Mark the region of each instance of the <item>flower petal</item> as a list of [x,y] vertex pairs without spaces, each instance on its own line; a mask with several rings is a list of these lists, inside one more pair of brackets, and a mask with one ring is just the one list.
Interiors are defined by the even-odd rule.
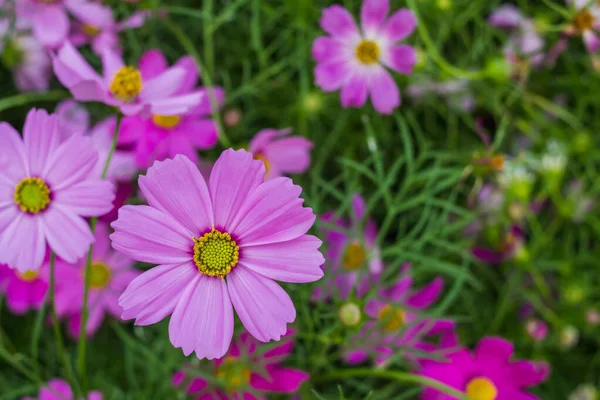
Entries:
[[68,34],[70,24],[66,11],[61,5],[39,5],[32,22],[32,28],[35,36],[44,46],[53,47],[60,45],[66,38]]
[[0,236],[0,262],[7,264],[12,268],[16,269],[20,272],[24,272],[28,270],[38,270],[42,264],[46,250],[46,242],[44,234],[44,230],[39,217],[19,212],[17,216],[2,232]]
[[285,173],[302,173],[310,166],[310,150],[313,146],[313,142],[298,136],[285,138],[272,142],[263,153],[272,166]]
[[181,67],[173,66],[163,72],[155,77],[145,82],[142,90],[139,95],[140,99],[144,101],[149,101],[168,97],[176,93],[185,82],[186,74],[186,70]]
[[523,20],[523,17],[519,10],[515,5],[509,4],[504,4],[496,9],[488,18],[488,23],[492,26],[500,28],[515,28],[519,27]]
[[315,39],[312,46],[312,55],[314,60],[319,63],[332,63],[335,61],[339,61],[345,58],[344,46],[344,42],[340,39],[327,36],[322,36]]
[[86,253],[94,239],[89,226],[83,218],[60,206],[53,204],[43,213],[43,221],[44,229],[48,243],[57,256],[69,263],[74,263]]
[[343,60],[342,61],[338,61],[318,64],[315,68],[315,83],[324,91],[328,92],[337,90],[345,84],[348,78],[350,71],[349,65],[347,61]]
[[94,168],[98,160],[98,154],[94,149],[91,140],[87,136],[73,135],[59,146],[50,156],[47,162],[43,173],[42,178],[46,179],[52,191],[59,191],[83,180],[87,177]]
[[375,35],[385,21],[389,10],[389,0],[364,0],[361,9],[361,26],[363,31],[363,35],[367,37],[371,37]]
[[307,373],[300,370],[288,368],[283,368],[276,366],[269,366],[266,371],[270,378],[266,379],[257,374],[253,374],[251,380],[251,386],[255,389],[281,393],[294,393],[299,389],[303,382],[307,381],[311,376]]
[[115,196],[114,192],[115,190],[114,186],[111,182],[104,180],[96,179],[83,181],[59,191],[53,192],[54,196],[53,201],[60,204],[76,214],[87,217],[96,216],[100,216],[112,210]]
[[104,48],[101,55],[103,69],[104,81],[106,86],[109,87],[114,79],[117,72],[125,65],[123,59],[117,52],[110,48]]
[[479,342],[475,351],[475,356],[478,361],[493,361],[497,363],[504,363],[508,361],[514,352],[513,344],[509,341],[500,337],[485,337]]
[[443,288],[444,282],[442,278],[437,278],[426,286],[417,292],[411,295],[407,300],[407,304],[411,307],[419,309],[423,309],[429,307],[432,303],[436,301],[440,294]]
[[247,330],[257,339],[263,342],[267,342],[271,340],[279,340],[287,331],[286,323],[291,323],[295,320],[296,314],[294,306],[288,294],[276,283],[272,280],[261,276],[238,264],[227,276],[227,283],[231,300],[240,319]]
[[165,71],[168,67],[168,63],[165,57],[161,51],[157,49],[152,49],[145,52],[140,59],[138,66],[142,76],[143,81],[147,81],[152,79],[156,77]]
[[587,30],[583,32],[583,40],[586,47],[589,53],[595,53],[600,47],[600,38],[596,33],[591,30]]
[[54,115],[50,115],[43,109],[38,110],[34,108],[29,111],[27,115],[23,130],[23,138],[29,163],[29,173],[33,176],[40,176],[44,169],[45,164],[51,154],[55,151],[58,146],[60,138],[58,127],[58,118]]
[[218,129],[217,125],[213,120],[207,119],[192,119],[183,124],[182,125],[182,130],[184,130],[185,134],[194,146],[200,149],[208,149],[214,147],[218,140]]
[[540,383],[546,380],[550,373],[550,367],[546,362],[518,361],[510,364],[510,374],[512,383],[519,387],[529,387]]
[[168,214],[189,230],[194,236],[198,236],[209,230],[214,223],[211,198],[205,181],[198,169],[187,157],[179,155],[173,159],[154,163],[145,176],[139,176],[139,186],[150,205]]
[[54,71],[61,83],[68,88],[82,81],[93,81],[100,82],[101,78],[80,53],[67,41],[58,51],[53,60]]
[[398,45],[389,49],[385,58],[381,61],[388,67],[402,74],[408,75],[412,73],[417,60],[416,50],[412,46],[406,45]]
[[398,107],[400,104],[400,94],[396,83],[390,74],[384,69],[382,68],[373,74],[369,83],[369,90],[371,95],[371,99],[376,110],[383,114],[391,114],[394,108]]
[[183,95],[179,95],[163,98],[153,99],[149,101],[151,114],[168,115],[182,115],[192,111],[196,107],[201,104],[204,94],[198,91]]
[[177,348],[181,347],[186,356],[194,351],[199,359],[207,358],[212,359],[219,358],[225,355],[231,342],[234,327],[233,312],[226,285],[224,280],[217,277],[210,277],[199,273],[190,283],[182,294],[169,323],[169,336],[172,344]]
[[4,175],[9,180],[12,185],[15,185],[24,177],[30,176],[29,165],[26,154],[26,150],[22,140],[18,132],[8,123],[2,122],[0,125],[0,181]]
[[388,20],[384,29],[384,34],[390,42],[394,42],[402,40],[409,36],[414,30],[417,24],[417,20],[413,12],[407,9],[400,9],[393,14]]
[[179,264],[191,261],[194,242],[192,241],[193,234],[182,225],[164,212],[148,206],[140,205],[136,206],[125,206],[120,209],[118,219],[110,225],[116,230],[110,237],[114,249],[136,260],[156,264]]
[[185,70],[185,78],[181,84],[179,89],[176,93],[180,94],[184,94],[192,91],[197,84],[200,72],[198,67],[192,56],[182,56],[174,65]]
[[360,34],[353,17],[350,12],[341,6],[337,5],[333,5],[323,10],[322,16],[320,20],[320,24],[323,30],[333,36],[346,37],[359,36]]
[[351,107],[356,107],[358,108],[363,107],[367,99],[368,92],[367,81],[365,77],[359,74],[353,74],[351,78],[346,82],[342,89],[341,96],[341,103],[344,108]]

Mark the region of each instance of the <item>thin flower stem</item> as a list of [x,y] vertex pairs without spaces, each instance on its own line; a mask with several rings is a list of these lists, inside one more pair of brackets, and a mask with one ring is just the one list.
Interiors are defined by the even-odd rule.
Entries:
[[212,75],[214,71],[214,52],[213,47],[211,23],[213,18],[213,0],[204,0],[204,7],[203,11],[206,19],[203,24],[204,31],[203,29],[204,52],[205,70],[201,72],[203,73],[207,72]]
[[[90,274],[92,262],[93,244],[92,242],[87,255],[86,264],[84,275],[84,296],[81,314],[81,322],[79,342],[78,353],[78,368],[82,383],[83,392],[87,399],[88,386],[86,368],[86,346],[87,342],[86,327],[89,315],[88,305],[90,282]],[[118,113],[110,150],[104,165],[101,178],[106,179],[107,173],[116,148],[122,117],[121,113]],[[97,222],[97,216],[90,219],[90,228],[93,235]]]

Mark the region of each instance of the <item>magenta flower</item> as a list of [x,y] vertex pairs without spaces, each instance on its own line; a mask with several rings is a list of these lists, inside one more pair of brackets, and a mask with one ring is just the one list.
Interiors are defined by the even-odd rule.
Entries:
[[[112,251],[110,246],[108,225],[100,223],[96,226],[95,241],[92,254],[92,263],[90,273],[90,289],[88,301],[89,316],[86,328],[87,335],[92,336],[100,327],[107,313],[118,320],[123,310],[118,304],[118,299],[129,283],[142,272],[134,268],[134,261],[120,253]],[[84,276],[86,264],[85,258],[74,265],[58,261],[57,274],[56,307],[59,315],[68,317],[68,333],[78,339],[81,327],[81,311],[83,303],[85,283]]]
[[46,268],[42,268],[38,271],[28,271],[21,273],[9,268],[7,265],[0,265],[0,292],[3,292],[9,309],[13,314],[20,315],[27,313],[30,310],[36,310],[40,308],[44,300],[48,287],[48,272]]
[[364,199],[359,195],[354,195],[352,199],[352,219],[344,220],[338,217],[332,212],[325,213],[320,219],[325,225],[323,232],[327,246],[327,264],[329,281],[316,290],[315,294],[316,298],[327,298],[333,294],[340,299],[346,299],[355,288],[357,297],[362,297],[381,274],[383,267],[379,248],[376,244],[377,227],[372,219],[365,217],[365,207]]
[[172,314],[169,325],[170,340],[175,347],[182,347],[185,356],[195,351],[198,358],[220,358],[227,352],[233,333],[234,322],[232,304],[245,328],[260,341],[278,340],[287,331],[286,324],[294,321],[296,315],[294,306],[289,296],[274,280],[297,283],[316,281],[324,275],[320,267],[324,260],[318,249],[322,243],[319,239],[306,233],[314,223],[315,217],[311,209],[302,207],[301,189],[288,178],[277,178],[264,182],[265,167],[247,151],[230,149],[223,152],[213,167],[208,186],[195,164],[180,154],[173,159],[154,163],[146,175],[139,178],[139,186],[150,206],[125,206],[119,210],[119,218],[112,225],[116,232],[110,236],[115,249],[139,261],[161,265],[145,272],[128,286],[118,302],[124,308],[123,319],[136,318],[136,325],[148,325],[159,321]]
[[215,361],[209,368],[208,373],[221,382],[221,386],[198,377],[190,376],[183,370],[176,373],[173,377],[173,384],[183,389],[187,394],[203,400],[216,399],[222,400],[253,399],[266,399],[266,395],[270,393],[296,393],[302,384],[309,379],[309,374],[301,370],[285,367],[281,365],[292,352],[294,341],[288,334],[282,339],[282,343],[270,349],[262,349],[260,344],[246,333],[243,333],[232,345],[228,354],[224,357]]
[[[437,380],[466,394],[470,399],[477,400],[533,400],[539,398],[528,393],[526,389],[546,380],[551,369],[546,363],[526,361],[512,361],[514,349],[512,343],[502,338],[496,337],[486,337],[480,341],[473,355],[468,349],[463,349],[452,354],[448,357],[449,361],[437,361],[431,360],[425,361],[421,374],[426,377]],[[421,400],[451,400],[455,397],[445,394],[433,388],[426,388],[421,396]]]
[[103,76],[99,75],[73,46],[67,42],[58,51],[53,60],[54,71],[60,82],[71,91],[76,100],[83,101],[95,101],[102,102],[108,105],[118,107],[124,115],[141,115],[145,117],[153,114],[164,115],[181,115],[187,113],[201,102],[203,95],[197,92],[180,95],[179,90],[186,85],[188,76],[185,69],[178,66],[171,67],[149,78],[144,78],[140,69],[151,68],[142,64],[137,68],[125,65],[121,56],[106,47],[102,52]]
[[389,7],[389,0],[364,0],[361,9],[361,29],[359,30],[350,12],[337,4],[325,9],[320,22],[321,27],[330,35],[317,38],[313,44],[312,55],[317,64],[315,71],[317,85],[327,92],[341,89],[341,102],[343,107],[363,107],[369,94],[376,110],[383,114],[390,114],[401,102],[398,87],[386,67],[402,74],[411,74],[416,61],[416,53],[413,47],[397,43],[410,35],[415,28],[417,21],[413,13],[407,9],[401,9],[387,18]]
[[27,115],[23,131],[23,139],[8,123],[0,123],[0,261],[21,272],[39,269],[43,261],[47,243],[57,256],[69,262],[74,262],[85,254],[94,237],[84,217],[99,216],[109,211],[114,197],[113,186],[110,182],[94,178],[92,173],[98,158],[89,138],[76,135],[61,143],[58,121],[56,115],[49,115],[43,110],[32,109]]
[[300,136],[284,137],[291,133],[291,129],[284,129],[280,130],[270,129],[263,129],[256,134],[249,144],[249,149],[254,155],[255,159],[263,161],[266,171],[266,179],[277,177],[291,173],[302,173],[306,171],[310,164],[310,150],[313,146],[312,142]]
[[[186,71],[183,83],[174,94],[180,96],[200,95],[201,99],[200,103],[186,112],[179,115],[173,114],[153,114],[150,119],[139,116],[126,117],[122,122],[119,138],[119,145],[133,147],[137,164],[141,169],[146,169],[156,160],[161,161],[168,157],[172,158],[178,154],[183,154],[195,163],[200,161],[196,151],[212,148],[218,140],[218,126],[209,116],[212,110],[210,94],[214,96],[218,105],[222,105],[225,95],[223,89],[218,87],[213,88],[209,95],[210,88],[200,88],[196,87],[199,75],[198,67],[191,57],[186,56],[179,59],[172,68],[178,68]],[[149,81],[168,70],[167,60],[159,50],[150,50],[143,55],[140,61],[140,72],[143,81]]]
[[600,38],[597,33],[600,31],[600,5],[593,1],[583,0],[567,0],[567,3],[571,5],[575,10],[577,14],[573,20],[571,28],[567,33],[581,36],[588,52],[593,53],[597,52],[600,47]]
[[[75,399],[70,385],[65,381],[61,379],[53,379],[48,382],[48,385],[40,389],[39,394],[37,398],[27,397],[22,398],[21,400],[73,400]],[[86,399],[89,400],[103,400],[103,394],[97,391],[92,391],[87,394]]]

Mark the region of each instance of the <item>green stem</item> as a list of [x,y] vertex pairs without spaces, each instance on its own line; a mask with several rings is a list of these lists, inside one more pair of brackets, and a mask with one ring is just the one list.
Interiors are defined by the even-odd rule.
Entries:
[[212,34],[211,25],[213,10],[213,0],[204,0],[204,12],[205,20],[203,23],[204,56],[205,64],[206,69],[202,71],[203,75],[206,71],[212,75],[214,71],[214,53],[212,45]]
[[[88,388],[86,368],[86,346],[87,342],[86,327],[89,315],[88,305],[90,284],[90,274],[92,262],[93,242],[88,251],[84,275],[84,296],[81,314],[81,322],[78,353],[78,368],[82,383],[83,392],[87,397]],[[110,150],[104,165],[101,178],[106,179],[108,170],[117,145],[117,141],[119,133],[122,116],[119,112],[116,122]],[[97,217],[92,217],[90,223],[90,231],[94,234],[97,221]]]
[[1,99],[0,102],[0,112],[14,107],[26,105],[30,103],[35,103],[43,101],[52,101],[64,99],[70,97],[70,94],[68,92],[60,90],[51,91],[42,93],[23,93]]
[[395,380],[401,382],[411,383],[429,386],[457,399],[464,400],[468,400],[465,394],[454,389],[436,380],[409,373],[395,371],[374,369],[358,368],[354,369],[339,370],[329,374],[314,379],[315,382],[319,382],[356,377],[369,377]]

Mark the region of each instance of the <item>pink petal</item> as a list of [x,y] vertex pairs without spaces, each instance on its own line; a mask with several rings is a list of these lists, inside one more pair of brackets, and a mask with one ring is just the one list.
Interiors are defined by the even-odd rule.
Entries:
[[182,115],[193,111],[194,108],[201,104],[204,95],[200,92],[196,91],[185,95],[178,95],[166,98],[161,98],[150,100],[149,102],[152,114],[167,115]]
[[29,163],[29,173],[33,176],[40,176],[49,157],[57,148],[60,140],[58,125],[58,121],[56,115],[50,115],[44,110],[31,109],[27,115],[23,130],[23,137]]
[[236,218],[231,224],[231,233],[238,237],[240,241],[240,246],[250,246],[287,241],[303,236],[313,224],[316,218],[311,209],[302,207],[303,199],[299,198],[302,188],[293,184],[290,178],[276,178],[263,183],[251,193],[240,208]]
[[232,229],[232,223],[238,216],[241,208],[246,201],[249,195],[263,182],[265,170],[263,163],[253,159],[252,154],[244,150],[238,150],[228,149],[223,152],[216,162],[212,170],[209,182],[209,189],[212,201],[214,212],[214,223],[217,228]]
[[500,364],[507,362],[514,352],[513,344],[508,340],[498,337],[485,337],[479,342],[475,351],[475,357],[479,362],[488,361]]
[[29,165],[26,154],[26,150],[19,134],[14,128],[7,123],[3,122],[0,125],[0,181],[4,180],[1,176],[5,176],[11,186],[16,184],[24,177],[30,176]]
[[274,281],[254,273],[239,264],[227,276],[227,283],[231,300],[240,319],[247,330],[257,339],[263,342],[267,342],[271,340],[279,340],[287,331],[286,323],[291,323],[295,320],[296,314],[292,301],[286,292]]
[[129,17],[125,20],[117,24],[117,29],[120,31],[124,30],[128,28],[138,28],[144,25],[145,21],[151,14],[147,11],[136,11]]
[[111,224],[115,231],[110,237],[114,249],[136,260],[156,264],[179,264],[191,261],[194,243],[192,239],[193,234],[170,216],[162,211],[148,206],[128,206],[122,207],[119,211],[119,218]]
[[182,294],[191,281],[199,274],[198,270],[192,262],[182,264],[172,265],[161,265],[145,271],[131,282],[119,298],[119,305],[123,308],[122,319],[126,320],[136,318],[135,324],[144,326],[156,323],[165,318],[173,312]]
[[55,47],[61,44],[66,39],[70,26],[68,17],[64,8],[60,5],[38,5],[38,10],[35,11],[32,27],[35,36],[44,46],[51,47]]
[[168,67],[168,63],[166,59],[161,51],[156,49],[152,49],[145,52],[140,59],[138,66],[142,76],[143,81],[147,81],[152,79],[163,73]]
[[383,61],[384,64],[390,68],[402,74],[409,75],[412,73],[417,60],[416,51],[412,46],[404,45],[398,45],[389,49],[388,53]]
[[33,216],[19,212],[17,217],[2,232],[0,239],[0,262],[8,264],[11,268],[15,268],[20,272],[24,272],[28,270],[38,270],[42,264],[46,250],[46,242],[43,227],[38,216]]
[[82,134],[88,131],[90,124],[90,114],[84,106],[73,100],[63,100],[56,105],[55,112],[58,118],[61,132],[64,138],[76,133]]
[[45,234],[49,245],[59,258],[70,263],[73,263],[82,257],[86,253],[94,239],[89,227],[85,220],[67,209],[57,205],[52,204],[42,215]]
[[50,156],[47,162],[42,176],[50,186],[52,191],[59,191],[85,179],[94,168],[98,160],[98,156],[92,145],[91,141],[88,137],[77,135],[73,135],[59,146]]
[[407,9],[400,9],[389,18],[384,29],[384,34],[390,42],[394,42],[402,40],[409,36],[414,30],[417,24],[417,20],[413,12]]
[[320,267],[325,261],[322,255],[318,250],[322,243],[320,239],[310,235],[305,235],[290,241],[243,248],[243,255],[240,262],[249,269],[268,278],[286,282],[302,283],[309,282],[313,282],[323,277],[323,271]]
[[124,62],[122,58],[118,53],[113,50],[109,48],[105,48],[102,52],[101,57],[102,58],[103,72],[105,84],[108,88],[110,86],[116,74],[120,69],[124,67]]
[[274,367],[267,367],[268,380],[257,374],[252,374],[251,385],[254,389],[280,393],[294,393],[299,389],[303,382],[307,381],[311,376],[307,373],[297,369]]
[[264,154],[274,169],[275,167],[280,171],[286,173],[301,173],[306,171],[310,164],[310,150],[313,146],[312,142],[302,137],[291,137],[287,138],[283,138],[272,143],[265,150]]
[[103,260],[107,258],[111,250],[109,235],[110,233],[109,225],[103,222],[99,222],[96,226],[94,235],[95,239],[93,251],[93,258],[97,260]]
[[442,278],[436,278],[436,279],[419,291],[413,294],[407,301],[407,305],[413,308],[419,309],[423,309],[429,307],[432,303],[436,301],[440,294],[443,288],[444,282]]
[[336,61],[330,63],[318,64],[315,69],[315,83],[324,91],[328,92],[337,90],[345,84],[350,71],[348,63],[345,61]]
[[106,102],[107,96],[104,89],[99,81],[81,81],[69,87],[70,90],[74,98],[80,101],[86,102],[89,101],[95,101]]
[[110,7],[91,2],[73,1],[66,1],[66,5],[70,13],[74,15],[79,20],[99,28],[108,27],[115,21]]
[[320,24],[323,30],[324,30],[332,36],[345,37],[359,36],[359,32],[352,15],[350,12],[341,6],[337,5],[333,5],[323,10],[322,18],[320,20]]
[[8,284],[5,289],[5,297],[7,305],[12,314],[22,315],[29,311],[31,305],[30,296],[29,284],[24,282],[14,277]]
[[312,46],[312,55],[314,60],[318,63],[331,63],[345,59],[344,45],[344,41],[327,36],[322,36],[315,39]]
[[65,381],[61,379],[53,379],[48,382],[48,387],[40,389],[40,400],[53,400],[72,399],[73,395],[72,391],[69,384]]
[[523,20],[523,17],[517,7],[511,4],[504,4],[496,9],[488,18],[488,23],[493,26],[500,28],[515,28],[519,27]]
[[174,66],[169,68],[159,75],[149,80],[144,82],[143,88],[139,95],[140,99],[147,102],[148,101],[163,99],[175,94],[181,88],[185,81],[186,77],[186,70],[183,68]]
[[542,362],[520,361],[510,363],[510,374],[512,383],[519,387],[527,387],[536,385],[546,380],[550,373],[550,366],[546,363]]
[[266,149],[271,143],[275,142],[278,137],[289,135],[291,133],[291,129],[284,129],[280,130],[267,128],[268,129],[263,129],[256,133],[256,134],[250,142],[248,146],[249,150],[254,154],[259,153],[263,153]]
[[113,207],[114,193],[115,189],[113,184],[107,180],[86,180],[59,191],[53,192],[54,196],[54,201],[68,208],[72,212],[85,217],[100,216],[110,211]]
[[400,96],[398,88],[394,80],[391,76],[385,69],[382,68],[372,76],[369,85],[369,90],[371,95],[371,99],[376,110],[383,114],[391,114],[394,108],[398,107],[400,104]]
[[194,146],[200,149],[209,149],[215,146],[218,140],[218,129],[217,125],[213,120],[207,119],[198,120],[193,118],[184,124],[185,130],[184,132]]
[[161,210],[172,217],[189,230],[194,236],[198,236],[211,229],[214,222],[213,217],[211,199],[205,182],[197,167],[185,156],[177,156],[172,160],[167,160],[160,162],[155,162],[146,175],[139,178],[139,186],[151,206]]
[[361,24],[364,36],[369,37],[375,35],[385,21],[389,10],[389,0],[364,0],[361,9]]
[[167,152],[168,156],[172,158],[178,155],[184,156],[184,158],[188,159],[194,166],[198,163],[199,159],[198,155],[195,148],[189,139],[184,132],[178,131],[172,131],[167,139],[160,146],[162,151],[162,146],[168,147]]
[[61,83],[68,88],[69,88],[83,80],[100,82],[101,78],[89,64],[85,59],[70,43],[66,42],[59,50],[53,59],[54,71]]
[[176,347],[181,347],[186,356],[195,351],[198,358],[216,359],[224,356],[228,349],[232,338],[234,324],[233,311],[224,279],[216,277],[210,277],[199,273],[190,283],[182,294],[169,323],[169,336],[172,344]]
[[181,94],[187,93],[193,90],[197,84],[200,72],[199,69],[194,60],[191,56],[182,56],[174,65],[185,70],[186,74],[184,79],[180,86],[179,90],[176,93]]
[[205,116],[220,108],[223,105],[225,97],[225,91],[220,87],[205,87],[194,91],[189,93],[200,95],[200,101],[190,112],[191,115],[200,116]]
[[[23,213],[20,210],[12,204],[8,206],[4,207],[5,208],[0,207],[0,231],[4,232],[3,231],[8,228],[9,225]],[[2,252],[0,250],[0,262],[3,258]]]
[[594,31],[590,30],[586,30],[583,34],[583,40],[588,52],[593,53],[595,53],[600,47],[600,39],[596,33]]
[[367,80],[365,77],[359,74],[354,74],[344,85],[342,89],[341,96],[341,103],[344,108],[349,107],[355,107],[359,108],[363,106],[366,102],[368,93]]

